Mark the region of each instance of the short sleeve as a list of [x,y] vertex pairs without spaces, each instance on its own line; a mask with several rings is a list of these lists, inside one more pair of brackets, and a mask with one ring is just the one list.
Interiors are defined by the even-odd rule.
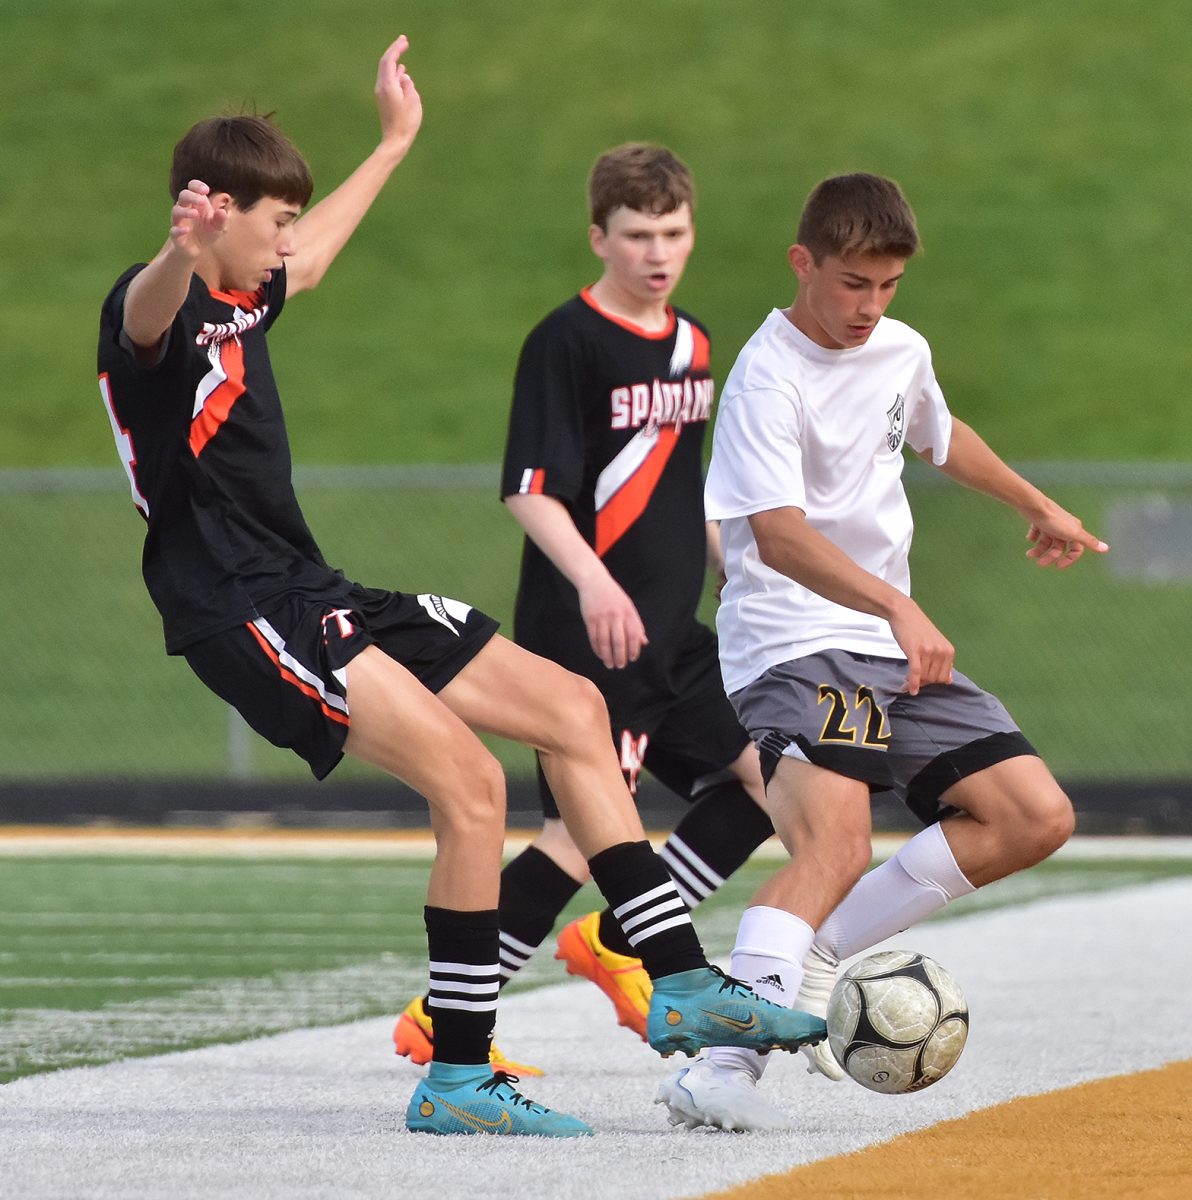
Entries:
[[549,318],[532,331],[523,346],[517,365],[502,473],[502,497],[517,494],[547,494],[569,503],[579,495],[583,482],[585,434],[579,379],[581,372],[580,351],[571,332],[559,320]]
[[908,415],[906,441],[917,452],[931,450],[933,465],[940,466],[946,461],[951,437],[952,417],[928,356],[917,375],[911,391],[911,403]]
[[771,389],[737,393],[720,405],[713,437],[713,450],[705,488],[706,518],[720,520],[792,505],[806,511],[806,492],[802,466],[801,435],[801,411],[797,397]]

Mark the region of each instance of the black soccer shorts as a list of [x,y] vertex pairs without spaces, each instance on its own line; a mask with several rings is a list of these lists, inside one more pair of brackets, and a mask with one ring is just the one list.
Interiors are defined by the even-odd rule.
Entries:
[[[612,737],[629,790],[634,794],[643,768],[683,799],[690,801],[697,781],[719,773],[736,761],[750,741],[724,691],[716,637],[707,627],[693,620],[676,650],[664,664],[648,652],[624,669],[603,671],[596,680],[609,708]],[[539,766],[538,772],[539,792],[544,816],[552,819],[560,815],[554,798]]]
[[351,722],[346,665],[367,646],[375,645],[407,669],[429,690],[437,693],[467,665],[499,629],[496,620],[459,601],[431,594],[415,595],[354,586],[347,596],[330,601],[291,595],[249,623],[218,633],[182,651],[194,673],[217,695],[235,708],[252,729],[275,745],[292,750],[307,762],[316,778],[323,779],[338,764]]

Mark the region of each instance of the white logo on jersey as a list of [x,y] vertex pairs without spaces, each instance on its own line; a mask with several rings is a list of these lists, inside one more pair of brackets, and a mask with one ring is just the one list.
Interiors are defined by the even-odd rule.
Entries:
[[341,608],[324,614],[321,620],[325,641],[328,635],[328,623],[334,621],[338,630],[341,639],[346,639],[355,634],[356,630],[354,626],[348,618],[352,615],[352,610]]
[[237,307],[234,312],[232,321],[219,323],[204,322],[195,339],[196,345],[204,347],[239,338],[244,333],[250,330],[262,321],[269,311],[268,304],[247,312]]
[[641,383],[615,389],[610,393],[611,430],[645,427],[649,432],[669,423],[679,427],[688,423],[709,420],[714,396],[714,383],[712,379],[693,380],[685,378],[675,382],[654,379],[651,384]]
[[459,601],[433,594],[421,594],[416,597],[419,603],[433,619],[439,622],[457,636],[472,610],[470,606]]
[[642,768],[648,743],[648,735],[644,733],[636,738],[630,730],[626,729],[621,731],[620,754],[620,766],[625,776],[631,796],[636,794],[638,778]]
[[891,452],[896,452],[901,448],[905,433],[905,400],[901,394],[897,394],[894,403],[887,411],[890,422],[890,426],[886,436],[887,444]]

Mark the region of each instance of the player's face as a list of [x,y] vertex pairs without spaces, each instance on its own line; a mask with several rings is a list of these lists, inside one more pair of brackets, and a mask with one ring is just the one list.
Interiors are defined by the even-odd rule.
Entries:
[[223,288],[252,292],[270,279],[272,275],[295,250],[295,223],[300,211],[296,204],[276,198],[264,197],[249,209],[240,209],[233,202],[228,205],[228,220],[225,232],[215,244]]
[[799,280],[799,291],[790,313],[793,323],[815,343],[828,349],[849,349],[865,344],[893,297],[905,267],[905,259],[893,256],[872,255],[826,256],[818,265],[807,248],[797,244],[790,250],[790,262]]
[[590,241],[594,252],[604,263],[602,283],[615,292],[623,303],[646,307],[664,306],[680,279],[694,244],[694,227],[690,206],[684,202],[676,211],[665,214],[646,213],[621,206],[609,214],[606,230],[594,225],[590,228]]

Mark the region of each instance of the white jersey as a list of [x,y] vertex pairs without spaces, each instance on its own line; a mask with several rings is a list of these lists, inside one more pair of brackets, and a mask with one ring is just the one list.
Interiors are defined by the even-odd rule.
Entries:
[[793,505],[804,512],[809,524],[869,572],[910,595],[908,555],[914,523],[902,483],[904,441],[917,451],[930,449],[936,466],[947,460],[952,420],[934,374],[928,343],[902,322],[882,317],[864,346],[840,350],[823,349],[797,329],[782,311],[774,310],[742,350],[722,389],[705,495],[707,518],[720,521],[727,579],[717,617],[725,689],[732,694],[777,664],[831,648],[887,657],[904,657],[886,620],[833,603],[762,564],[747,517],[754,513]]

